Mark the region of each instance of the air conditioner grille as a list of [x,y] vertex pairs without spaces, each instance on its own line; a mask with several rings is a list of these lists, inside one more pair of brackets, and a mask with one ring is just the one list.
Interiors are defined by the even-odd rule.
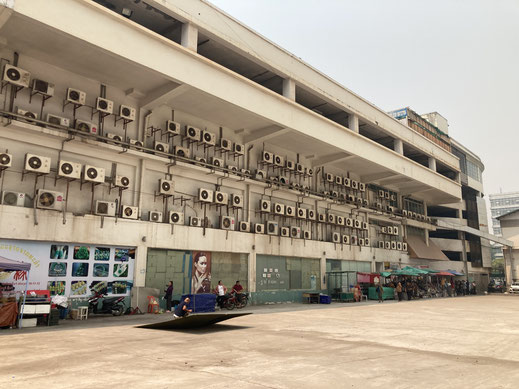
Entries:
[[90,179],[94,179],[97,178],[98,174],[98,173],[97,169],[93,168],[89,168],[88,170],[87,168],[87,175]]
[[125,216],[130,217],[133,213],[133,209],[130,207],[126,207],[124,210],[124,212]]
[[6,165],[10,163],[11,159],[9,155],[7,154],[0,154],[0,164],[2,165]]
[[39,199],[39,204],[46,207],[50,207],[54,204],[56,200],[54,195],[52,193],[46,192],[44,192],[40,194]]
[[64,174],[68,175],[72,173],[73,171],[73,166],[69,163],[63,163],[61,166],[61,170]]

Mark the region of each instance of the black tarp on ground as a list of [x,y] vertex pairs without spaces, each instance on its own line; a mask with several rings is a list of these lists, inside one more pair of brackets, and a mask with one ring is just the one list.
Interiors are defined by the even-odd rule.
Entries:
[[173,319],[171,314],[171,320],[137,326],[139,328],[162,329],[185,329],[200,328],[237,317],[248,315],[252,314],[250,313],[215,313],[193,314],[183,318]]

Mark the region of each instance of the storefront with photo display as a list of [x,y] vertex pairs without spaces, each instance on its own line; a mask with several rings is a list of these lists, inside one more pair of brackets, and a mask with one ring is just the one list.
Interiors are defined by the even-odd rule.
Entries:
[[[109,295],[128,295],[133,285],[135,248],[128,247],[87,245],[76,243],[63,243],[39,242],[16,240],[0,240],[0,256],[17,261],[29,262],[32,266],[29,276],[28,290],[49,290],[52,295],[62,295],[72,298],[81,298],[90,296],[94,290]],[[27,279],[27,272],[15,272],[13,273],[0,273],[0,283],[13,285],[15,294],[24,292]]]

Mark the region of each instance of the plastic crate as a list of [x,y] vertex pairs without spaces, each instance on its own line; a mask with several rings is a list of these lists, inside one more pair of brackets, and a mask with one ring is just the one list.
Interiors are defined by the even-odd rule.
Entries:
[[327,295],[321,295],[320,294],[319,299],[320,304],[331,304],[331,297]]
[[216,298],[216,294],[185,294],[187,295],[182,295],[181,300],[182,301],[187,297],[189,297],[191,301],[188,305],[188,309],[193,309],[193,313],[211,312],[215,312]]

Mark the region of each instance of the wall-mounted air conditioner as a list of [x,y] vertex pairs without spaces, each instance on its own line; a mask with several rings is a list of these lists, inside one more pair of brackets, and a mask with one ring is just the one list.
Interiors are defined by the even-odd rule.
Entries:
[[196,142],[200,141],[201,137],[201,130],[195,127],[188,125],[186,125],[185,130],[185,136],[189,139]]
[[352,189],[357,190],[358,188],[358,181],[354,180],[351,180],[350,184]]
[[65,118],[51,114],[47,114],[46,121],[51,124],[56,125],[68,127],[70,126],[70,120],[67,118]]
[[121,142],[123,141],[123,137],[120,135],[112,133],[106,133],[106,137],[112,140],[116,141]]
[[95,209],[95,213],[96,215],[105,216],[109,216],[114,217],[116,213],[116,203],[114,202],[96,200]]
[[278,155],[274,155],[274,165],[280,167],[284,167],[284,159],[283,157]]
[[66,100],[71,103],[78,105],[85,105],[86,103],[86,93],[80,90],[73,88],[68,88],[67,91]]
[[161,223],[163,220],[163,216],[162,212],[156,211],[149,211],[148,218],[149,221],[152,222]]
[[262,200],[264,199],[260,200],[260,212],[265,213],[270,213],[271,209],[271,202],[268,200]]
[[259,169],[257,169],[255,173],[254,178],[257,180],[265,180],[267,176],[267,175],[266,171]]
[[233,143],[231,140],[223,138],[221,138],[219,144],[219,145],[222,150],[231,151],[233,150]]
[[384,198],[388,200],[390,199],[390,194],[387,190],[385,193],[384,191]]
[[399,234],[399,228],[396,226],[394,226],[393,229],[393,235],[394,235],[398,236]]
[[119,110],[119,116],[125,120],[130,121],[134,121],[136,117],[136,109],[133,107],[124,105],[120,105]]
[[334,181],[334,175],[330,173],[325,173],[325,180],[328,182],[333,183]]
[[367,222],[362,222],[362,229],[364,230],[368,230],[369,227]]
[[239,231],[242,232],[250,232],[250,222],[242,221],[240,221],[239,226]]
[[394,241],[392,241],[391,244],[391,248],[392,250],[396,250],[397,248],[396,242]]
[[83,177],[85,181],[97,183],[104,183],[105,179],[105,169],[88,165],[84,165],[84,172]]
[[195,157],[195,160],[201,164],[202,165],[208,164],[207,163],[207,161],[205,157]]
[[38,114],[35,112],[30,111],[17,108],[17,114],[23,116],[25,121],[31,123],[34,121],[30,119],[36,119],[38,118]]
[[382,190],[378,190],[378,197],[380,198],[384,198],[385,196],[385,192]]
[[25,193],[14,192],[10,191],[3,191],[2,194],[2,203],[3,205],[16,206],[23,207],[25,203],[25,199],[26,195]]
[[291,206],[286,206],[285,209],[285,215],[289,217],[295,217],[296,210],[295,207]]
[[408,217],[408,211],[406,210],[402,210],[402,216],[406,218]]
[[51,191],[44,189],[40,189],[37,191],[36,200],[35,198],[37,208],[53,210],[61,211],[63,206],[64,201],[65,201],[63,193],[59,192]]
[[336,215],[332,214],[333,213],[328,213],[327,218],[327,222],[331,224],[335,224],[336,219]]
[[42,94],[46,96],[53,96],[54,94],[55,89],[55,85],[46,81],[38,79],[33,79],[32,85],[32,89],[33,93],[38,93]]
[[237,166],[233,165],[227,165],[226,169],[233,173],[238,173],[239,170]]
[[277,215],[284,215],[285,213],[285,206],[283,204],[275,203],[274,206],[274,213]]
[[222,216],[220,222],[220,228],[226,230],[235,230],[235,221],[234,217],[228,216]]
[[384,244],[384,248],[387,250],[391,249],[391,242],[389,241],[385,241]]
[[338,198],[339,196],[339,195],[338,191],[333,190],[332,192],[331,190],[331,196],[334,198]]
[[231,205],[238,208],[242,208],[243,206],[243,196],[241,195],[235,194],[231,194]]
[[[295,163],[294,167],[290,170],[294,170],[298,173],[303,174],[305,170],[305,168],[302,164],[298,163]],[[286,161],[288,162],[286,163],[291,162],[293,165],[293,162],[291,161]]]
[[357,219],[355,219],[353,225],[354,223],[354,228],[359,229],[361,229],[361,221]]
[[280,235],[283,237],[290,237],[290,227],[288,227],[284,226],[286,227],[281,227],[280,231]]
[[388,226],[387,229],[387,234],[388,234],[392,235],[393,233],[393,228],[392,226]]
[[234,153],[237,155],[244,155],[244,145],[236,143],[234,143],[233,148]]
[[297,208],[296,211],[297,218],[302,219],[306,219],[307,215],[307,210],[304,208]]
[[318,216],[318,222],[323,223],[325,223],[327,220],[327,215],[322,213],[319,213]]
[[312,209],[308,209],[307,212],[307,218],[310,220],[315,220],[316,218],[316,214],[314,210]]
[[97,134],[98,130],[97,126],[93,123],[88,122],[77,119],[75,124],[75,128],[79,131],[85,133],[93,134]]
[[351,186],[351,179],[346,177],[344,177],[343,183],[344,187],[350,188]]
[[60,160],[58,166],[58,176],[63,177],[65,177],[75,179],[81,179],[82,165],[79,163],[62,160]]
[[211,164],[214,166],[219,167],[223,167],[224,165],[224,160],[219,158],[213,157],[211,159]]
[[343,185],[343,177],[342,177],[338,175],[336,176],[335,177],[335,184],[339,185]]
[[314,171],[312,168],[305,168],[305,174],[310,177],[313,177]]
[[366,187],[365,183],[359,183],[359,188],[360,192],[364,192],[366,191]]
[[353,195],[349,194],[347,196],[348,201],[354,203],[356,199],[357,198]]
[[382,230],[381,228],[382,234],[387,234],[388,232],[388,227],[386,226],[382,226]]
[[367,208],[369,207],[369,203],[367,199],[362,199],[362,206]]
[[179,146],[175,146],[174,151],[175,156],[183,158],[190,158],[190,150],[187,148]]
[[164,179],[160,179],[159,182],[159,194],[168,196],[173,195],[174,195],[174,181]]
[[124,176],[116,175],[114,182],[114,186],[116,187],[123,188],[128,188],[130,185],[130,178],[126,176]]
[[166,123],[166,131],[169,135],[170,134],[180,135],[180,130],[181,128],[180,123],[172,121],[173,120],[168,120]]
[[332,235],[332,242],[335,243],[341,243],[341,237],[340,233],[336,232],[333,232]]
[[257,222],[254,226],[254,232],[257,234],[264,234],[265,232],[265,228],[264,224],[258,223]]
[[169,144],[167,143],[156,141],[154,141],[154,150],[164,153],[169,153]]
[[303,239],[307,240],[311,240],[311,231],[307,230],[304,230],[303,233]]
[[270,235],[278,235],[279,233],[279,227],[277,222],[273,221],[267,221],[266,226],[266,233]]
[[290,235],[293,239],[294,238],[300,239],[301,237],[301,228],[296,226],[292,226],[291,228],[290,226]]
[[35,155],[27,153],[25,156],[25,165],[24,170],[41,174],[46,174],[50,173],[51,158],[40,156]]
[[390,196],[390,200],[392,201],[396,201],[396,195],[395,194],[391,194]]
[[349,245],[350,243],[350,236],[348,235],[342,235],[342,243],[345,244]]
[[137,220],[139,215],[139,208],[134,206],[122,205],[121,212],[121,217],[125,219],[130,219]]
[[208,189],[200,188],[199,187],[198,195],[198,199],[200,202],[211,203],[213,200],[213,191]]
[[214,194],[213,202],[217,204],[226,205],[228,204],[228,194],[223,192],[217,191],[215,191]]
[[96,100],[96,109],[101,112],[108,114],[112,114],[113,112],[113,105],[114,105],[113,101],[101,97],[97,97]]
[[344,226],[345,224],[344,217],[339,215],[337,215],[336,220],[336,224],[340,226]]
[[347,218],[346,217],[345,222],[346,227],[351,227],[349,228],[353,227],[353,225],[354,223],[352,218]]
[[408,252],[406,251],[408,251],[408,247],[407,243],[403,242],[405,243],[402,243],[402,251]]
[[203,132],[202,130],[201,141],[202,143],[211,146],[215,146],[216,144],[216,135],[206,130],[204,130]]
[[189,226],[198,227],[202,227],[202,223],[201,218],[191,216],[189,219]]
[[139,147],[143,147],[143,142],[139,140],[131,139],[130,138],[129,143],[132,145]]
[[9,64],[5,64],[4,68],[2,80],[14,85],[28,88],[30,83],[31,73],[23,69],[14,66]]
[[285,168],[288,170],[294,171],[293,170],[295,169],[295,165],[294,161],[290,160],[286,160],[285,164]]
[[[183,225],[184,223],[184,213],[176,211],[170,211],[168,217],[168,223],[173,224],[178,224]],[[200,219],[198,218],[190,218],[190,225],[194,225],[191,223],[198,223],[194,226],[199,226],[200,224]]]
[[385,242],[383,241],[378,241],[378,248],[380,249],[384,249],[385,247]]
[[358,245],[360,246],[364,246],[365,244],[364,238],[359,238],[358,241]]
[[0,167],[5,168],[11,167],[12,165],[12,155],[10,154],[4,153],[0,153]]
[[264,151],[262,153],[262,162],[268,164],[273,164],[274,162],[274,154],[270,152]]
[[241,170],[240,168],[240,173],[242,173],[242,175],[249,176],[251,176],[251,171],[247,169],[242,168]]
[[371,242],[369,238],[364,238],[364,245],[368,247],[371,245]]
[[287,177],[283,176],[279,176],[278,178],[278,182],[283,185],[288,185],[289,183],[289,179]]
[[397,250],[402,251],[402,242],[397,242]]

